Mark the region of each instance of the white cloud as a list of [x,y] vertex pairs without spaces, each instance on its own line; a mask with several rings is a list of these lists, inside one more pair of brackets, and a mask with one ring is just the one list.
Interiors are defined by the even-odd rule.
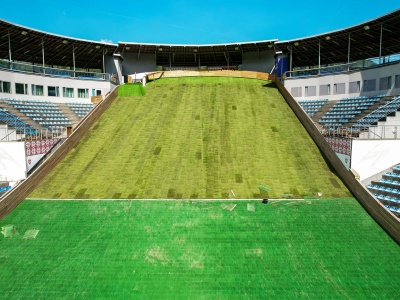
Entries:
[[101,39],[100,42],[105,43],[111,43],[112,45],[113,41],[112,40],[106,39]]

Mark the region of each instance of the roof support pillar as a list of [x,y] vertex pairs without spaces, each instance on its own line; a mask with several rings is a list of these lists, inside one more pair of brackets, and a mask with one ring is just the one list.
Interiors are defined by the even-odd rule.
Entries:
[[73,68],[74,76],[72,77],[76,77],[75,70],[76,72],[75,59],[75,46],[73,43]]
[[102,59],[103,71],[101,72],[106,73],[105,60],[105,47],[103,47],[102,55]]
[[43,74],[45,74],[45,59],[44,44],[44,40],[42,37],[42,60]]
[[351,70],[350,69],[350,57],[351,41],[351,35],[349,32],[348,41],[348,54],[347,67],[347,71]]
[[383,25],[381,22],[380,35],[380,39],[379,54],[379,64],[383,63],[381,62],[382,56],[382,41],[383,29]]
[[321,44],[319,39],[318,48],[318,75],[320,74],[321,62]]
[[292,72],[292,50],[293,46],[291,44],[290,47],[290,60],[289,71]]
[[9,61],[10,63],[9,68],[12,69],[12,58],[11,43],[11,39],[10,32],[8,29],[8,36],[9,52]]

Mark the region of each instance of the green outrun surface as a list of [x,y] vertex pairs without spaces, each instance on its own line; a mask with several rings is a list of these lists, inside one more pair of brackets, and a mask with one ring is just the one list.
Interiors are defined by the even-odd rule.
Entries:
[[0,222],[0,227],[13,228],[13,235],[0,236],[0,299],[243,299],[399,299],[400,293],[396,280],[400,277],[399,261],[400,248],[369,216],[355,199],[339,199],[269,201],[267,205],[257,201],[203,201],[195,200],[133,201],[128,200],[102,201],[25,200],[13,212]]

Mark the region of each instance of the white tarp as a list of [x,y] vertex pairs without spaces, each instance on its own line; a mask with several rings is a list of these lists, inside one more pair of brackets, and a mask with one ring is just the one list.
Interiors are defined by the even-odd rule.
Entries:
[[26,170],[25,152],[25,142],[0,142],[0,176],[3,180],[8,181],[16,181],[27,178],[26,177],[27,168]]
[[400,163],[400,140],[353,140],[352,147],[352,151],[351,166],[360,176],[361,181],[368,178],[393,166]]

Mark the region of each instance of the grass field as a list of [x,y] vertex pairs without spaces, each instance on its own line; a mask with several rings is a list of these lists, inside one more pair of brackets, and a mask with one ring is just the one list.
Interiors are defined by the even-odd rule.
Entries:
[[[184,200],[142,201],[117,200],[113,201],[25,201],[0,223],[1,227],[14,225],[14,236],[5,238],[0,234],[0,299],[199,299],[399,299],[400,291],[396,280],[400,277],[399,260],[400,248],[367,214],[354,199],[270,202],[266,205],[258,201],[218,201],[208,202]],[[27,230],[38,230],[35,238],[26,238]],[[228,204],[237,204],[232,210],[225,209]]]
[[[119,97],[83,139],[30,196],[32,198],[182,198],[227,198],[232,196],[231,190],[239,198],[262,198],[257,186],[262,185],[270,188],[268,197],[279,197],[283,194],[291,194],[295,197],[313,196],[320,192],[324,198],[351,196],[338,177],[329,169],[320,152],[285,102],[273,83],[259,80],[234,78],[179,78],[175,79],[163,79],[147,84],[145,96]],[[136,85],[129,85],[121,89],[121,94],[132,92]]]

